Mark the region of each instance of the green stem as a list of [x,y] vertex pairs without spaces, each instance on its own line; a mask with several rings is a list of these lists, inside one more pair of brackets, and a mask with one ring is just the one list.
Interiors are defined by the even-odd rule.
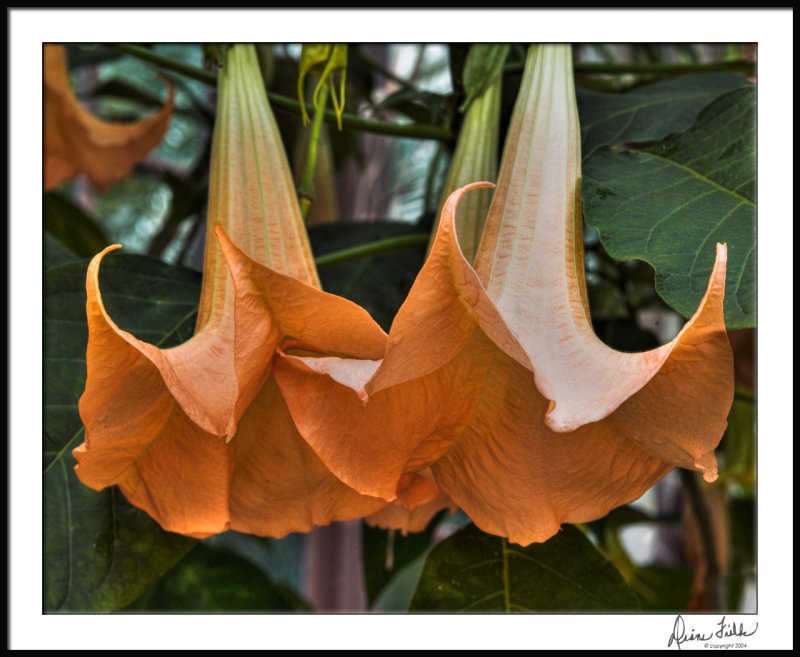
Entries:
[[192,79],[212,85],[216,85],[217,80],[216,76],[213,72],[163,56],[147,48],[129,44],[101,44],[106,47],[131,56],[141,60],[149,62],[158,66],[181,74]]
[[384,239],[316,257],[314,262],[318,268],[329,266],[404,248],[425,246],[429,239],[429,235],[420,233]]
[[[447,142],[454,138],[449,130],[438,126],[414,124],[403,124],[379,121],[344,113],[342,117],[342,125],[357,130],[385,135],[421,139],[429,139]],[[143,47],[127,44],[102,44],[107,47],[129,55],[210,85],[216,85],[216,76],[212,72],[165,57]],[[273,107],[301,114],[300,103],[296,100],[278,94],[268,93],[269,101]],[[325,110],[324,121],[336,124],[337,118],[334,110]]]
[[314,180],[316,168],[319,138],[327,99],[328,87],[324,84],[320,90],[311,130],[303,178],[298,191],[299,203],[302,216],[305,220],[315,196]]

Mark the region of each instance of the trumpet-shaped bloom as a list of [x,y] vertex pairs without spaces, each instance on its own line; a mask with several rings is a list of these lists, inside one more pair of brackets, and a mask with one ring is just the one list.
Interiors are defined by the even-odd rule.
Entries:
[[[118,328],[103,306],[98,274],[106,250],[94,258],[87,273],[87,312],[89,328],[86,388],[78,406],[86,429],[86,441],[74,451],[80,481],[97,490],[117,484],[131,503],[143,509],[168,530],[202,537],[231,528],[259,535],[279,536],[336,520],[354,519],[380,510],[387,502],[358,494],[335,477],[299,435],[270,371],[276,346],[287,336],[326,351],[368,358],[382,355],[386,337],[363,310],[343,299],[321,292],[283,147],[265,93],[253,47],[233,45],[220,72],[218,113],[213,143],[207,239],[202,290],[195,337],[176,348],[159,349]],[[235,290],[222,250],[231,248],[229,236],[274,273],[268,301],[246,286]]]
[[161,141],[168,127],[174,103],[174,89],[170,83],[168,100],[162,109],[140,121],[132,123],[118,123],[103,121],[84,108],[74,94],[69,79],[65,47],[57,45],[45,45],[44,50],[44,186],[46,191],[83,172],[101,190],[129,175],[135,164],[143,160]]
[[[592,332],[583,272],[580,199],[580,146],[570,50],[563,45],[531,48],[510,128],[497,187],[473,269],[464,257],[456,237],[455,218],[458,201],[469,190],[488,185],[480,182],[455,192],[445,204],[431,253],[392,326],[384,353],[367,359],[349,357],[310,343],[284,345],[274,366],[275,379],[299,432],[325,464],[346,483],[363,494],[399,501],[402,508],[414,507],[414,482],[420,505],[431,502],[434,488],[410,477],[430,470],[436,488],[465,510],[480,528],[522,544],[546,540],[565,522],[582,522],[601,517],[614,507],[635,500],[674,466],[699,469],[709,481],[717,477],[714,450],[722,435],[733,394],[731,356],[723,320],[726,247],[720,244],[707,290],[695,314],[673,341],[655,350],[637,354],[618,353],[604,345]],[[225,251],[236,283],[237,308],[260,295],[265,309],[281,277],[232,246]]]

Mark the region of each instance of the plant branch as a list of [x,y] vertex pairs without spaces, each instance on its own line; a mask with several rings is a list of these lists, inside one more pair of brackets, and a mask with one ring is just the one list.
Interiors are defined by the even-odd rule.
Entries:
[[706,567],[705,582],[707,605],[710,611],[722,610],[720,583],[720,566],[717,554],[717,549],[710,513],[698,481],[697,473],[680,467],[678,470],[688,503],[697,523]]
[[[342,125],[356,130],[392,136],[443,141],[451,141],[454,135],[448,130],[439,126],[415,124],[402,124],[375,120],[344,113],[342,117]],[[103,44],[104,46],[148,62],[210,85],[216,85],[216,76],[211,72],[158,54],[146,48],[129,44]],[[301,114],[300,103],[296,100],[274,93],[268,92],[269,101],[272,107]],[[326,110],[323,117],[326,122],[337,123],[336,113],[332,110]]]
[[425,246],[430,238],[428,234],[420,233],[384,239],[319,256],[315,258],[315,263],[318,268],[329,266],[405,248],[421,246]]

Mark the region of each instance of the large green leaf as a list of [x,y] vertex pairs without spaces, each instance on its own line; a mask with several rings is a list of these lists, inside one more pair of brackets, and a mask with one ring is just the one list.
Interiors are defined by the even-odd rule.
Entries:
[[656,291],[671,307],[688,318],[695,311],[705,291],[714,260],[716,242],[728,244],[728,259],[724,318],[729,329],[755,326],[755,269],[756,247],[755,222],[755,89],[748,87],[724,95],[706,108],[691,129],[644,148],[621,150],[600,149],[585,162],[582,198],[587,223],[598,230],[603,247],[616,259],[639,259],[650,263],[656,271]]
[[[77,406],[86,378],[85,354],[88,335],[85,314],[85,281],[87,262],[80,259],[47,269],[44,281],[44,608],[48,611],[110,611],[127,605],[185,554],[196,541],[164,531],[145,514],[129,505],[115,488],[97,493],[82,485],[73,472],[75,461],[70,452],[83,440],[83,430]],[[196,272],[177,268],[143,256],[109,255],[101,269],[101,287],[108,312],[121,327],[154,344],[170,347],[187,339],[193,333],[200,278]]]
[[209,612],[232,611],[274,611],[309,610],[309,605],[295,594],[290,588],[273,582],[258,568],[244,559],[224,550],[217,550],[200,543],[162,578],[157,581],[127,609],[131,611],[196,611]]
[[76,253],[67,247],[58,239],[45,231],[43,238],[43,269],[46,270],[52,267],[81,258]]
[[652,141],[661,139],[672,133],[689,129],[703,108],[720,96],[748,84],[744,77],[726,73],[706,73],[678,77],[645,85],[624,93],[607,93],[578,89],[577,97],[582,135],[582,149],[584,159],[600,146],[634,142]]
[[410,608],[417,611],[610,611],[639,609],[638,599],[625,583],[618,571],[595,549],[590,541],[576,528],[568,526],[546,542],[523,547],[508,543],[505,539],[481,532],[473,525],[469,525],[441,543],[432,550],[427,560]]

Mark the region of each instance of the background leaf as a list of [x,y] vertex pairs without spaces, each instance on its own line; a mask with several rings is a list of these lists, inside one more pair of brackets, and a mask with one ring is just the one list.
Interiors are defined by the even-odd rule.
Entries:
[[228,531],[204,540],[203,544],[217,550],[231,553],[247,561],[260,569],[274,584],[283,586],[294,592],[298,597],[302,597],[304,578],[304,561],[306,552],[307,534],[292,533],[281,539],[260,537],[233,531]]
[[231,611],[273,611],[308,610],[309,606],[288,587],[272,582],[261,570],[247,561],[231,553],[214,549],[204,544],[199,544],[162,578],[150,587],[143,595],[126,609],[130,611],[199,611],[208,612]]
[[[186,553],[197,541],[162,530],[149,516],[128,504],[115,487],[96,493],[79,482],[73,471],[75,461],[70,452],[83,440],[84,433],[77,406],[86,378],[85,354],[88,335],[85,313],[85,281],[87,262],[80,260],[64,263],[46,270],[44,278],[44,550],[44,606],[46,611],[102,611],[118,609],[128,604]],[[104,261],[100,274],[104,301],[111,316],[123,328],[152,343],[169,347],[192,336],[200,285],[200,274],[170,266],[148,257],[112,254]]]
[[75,260],[80,259],[80,257],[70,249],[63,244],[60,240],[45,231],[43,238],[43,267],[45,270],[58,265]]
[[43,204],[44,226],[45,231],[60,241],[62,245],[80,256],[92,256],[107,246],[110,242],[98,225],[79,207],[57,192],[50,192],[44,195]]
[[372,604],[394,576],[406,566],[425,553],[432,545],[434,531],[446,512],[443,511],[431,520],[424,531],[409,533],[406,537],[396,531],[389,531],[364,524],[362,531],[364,571],[368,605]]
[[625,93],[607,93],[578,89],[577,96],[582,136],[582,150],[584,159],[600,146],[616,144],[659,140],[674,132],[686,130],[693,124],[701,110],[714,100],[724,94],[749,84],[744,77],[726,73],[707,73],[682,76],[641,86]]
[[[342,296],[362,306],[384,330],[388,331],[395,314],[404,300],[424,260],[425,246],[421,245],[416,248],[407,248],[322,268],[319,272],[323,290]],[[309,229],[309,237],[314,255],[318,256],[378,240],[421,232],[420,225],[396,222],[333,224],[316,226]]]
[[691,129],[642,149],[630,148],[624,152],[601,149],[585,161],[582,196],[587,223],[598,230],[603,247],[616,259],[639,259],[650,263],[656,271],[656,291],[670,306],[688,318],[694,312],[705,291],[714,260],[716,242],[726,242],[728,246],[725,310],[726,325],[731,329],[755,326],[755,91],[749,86],[727,94],[708,106]]
[[466,98],[460,108],[460,112],[465,112],[474,99],[481,95],[501,71],[510,50],[510,44],[473,44],[469,50],[463,72],[463,82]]
[[544,543],[523,547],[509,543],[504,539],[481,532],[473,525],[469,525],[435,547],[428,557],[410,608],[417,611],[596,611],[628,610],[640,608],[637,597],[625,583],[618,571],[596,550],[588,539],[576,528],[568,526]]

